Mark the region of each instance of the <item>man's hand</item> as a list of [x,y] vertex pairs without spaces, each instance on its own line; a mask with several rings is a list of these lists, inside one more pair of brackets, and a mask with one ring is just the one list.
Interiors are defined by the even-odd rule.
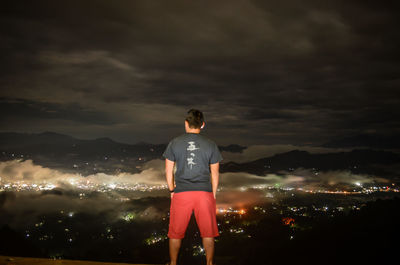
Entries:
[[173,198],[174,192],[172,192],[171,195],[171,200]]

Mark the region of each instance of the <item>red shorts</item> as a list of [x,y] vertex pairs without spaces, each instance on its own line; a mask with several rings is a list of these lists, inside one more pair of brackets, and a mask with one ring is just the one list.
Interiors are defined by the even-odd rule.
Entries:
[[219,236],[216,218],[216,201],[212,192],[200,191],[186,191],[174,194],[171,200],[170,215],[170,219],[168,235],[169,238],[180,239],[184,238],[185,233],[193,211],[194,211],[196,222],[200,231],[200,237],[214,237]]

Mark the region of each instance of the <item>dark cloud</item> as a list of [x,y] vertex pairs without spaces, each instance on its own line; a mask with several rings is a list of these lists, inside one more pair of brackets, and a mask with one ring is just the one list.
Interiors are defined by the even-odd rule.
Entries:
[[81,123],[96,124],[111,125],[116,122],[104,112],[98,112],[85,109],[82,106],[75,103],[65,104],[64,105],[45,102],[41,102],[23,99],[0,98],[0,121],[4,122],[8,120],[10,121],[32,119],[55,119],[76,121]]
[[[392,1],[379,2],[373,1],[278,1],[122,1],[115,1],[20,1],[7,3],[1,11],[0,26],[2,57],[0,76],[1,95],[3,102],[17,100],[21,105],[6,105],[9,110],[16,106],[21,109],[2,115],[10,118],[6,130],[23,130],[23,119],[15,118],[25,116],[31,129],[35,131],[53,130],[83,137],[96,137],[107,136],[126,142],[144,141],[157,143],[166,142],[183,130],[182,117],[189,108],[196,107],[204,111],[210,134],[219,144],[288,144],[321,143],[337,136],[368,132],[399,132],[398,114],[399,110],[398,84],[399,68],[398,2]],[[57,111],[50,114],[25,105],[28,101],[34,106],[44,106]],[[69,123],[61,123],[55,116],[69,120]]]

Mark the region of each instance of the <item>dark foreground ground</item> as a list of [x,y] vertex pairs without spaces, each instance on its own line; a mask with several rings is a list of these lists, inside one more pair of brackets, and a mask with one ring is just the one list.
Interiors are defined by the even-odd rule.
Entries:
[[[391,199],[380,199],[366,203],[358,210],[351,211],[338,216],[306,217],[298,217],[289,225],[282,225],[282,215],[275,215],[261,218],[255,222],[253,217],[244,217],[236,222],[242,226],[246,224],[246,237],[242,233],[226,236],[222,236],[216,244],[216,264],[221,265],[227,264],[232,265],[295,264],[360,264],[364,263],[373,264],[398,264],[398,255],[400,232],[399,224],[400,210],[400,198],[396,197]],[[168,241],[164,240],[161,244],[133,250],[141,259],[114,260],[103,250],[98,250],[91,256],[75,257],[79,260],[87,259],[91,262],[83,261],[79,263],[61,263],[74,257],[66,257],[62,260],[55,260],[47,259],[45,263],[34,263],[34,259],[27,263],[18,263],[19,258],[7,263],[4,259],[0,260],[0,264],[115,264],[117,263],[93,263],[90,261],[109,261],[120,262],[161,264],[167,260]],[[28,241],[17,233],[7,228],[0,231],[0,254],[5,256],[46,257]],[[197,265],[204,264],[204,256],[192,256],[191,243],[191,236],[183,241],[179,262],[183,265]],[[95,259],[103,254],[102,259]]]
[[[90,261],[68,260],[55,260],[39,258],[32,258],[16,257],[4,256],[0,256],[0,265],[146,265],[144,264],[139,264],[117,263],[113,263],[95,262]],[[154,264],[145,264],[148,265],[156,265]]]

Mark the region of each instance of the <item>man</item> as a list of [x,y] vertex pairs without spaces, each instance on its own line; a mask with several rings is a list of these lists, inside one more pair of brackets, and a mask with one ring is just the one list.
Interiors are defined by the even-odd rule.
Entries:
[[[184,236],[193,210],[195,216],[206,255],[207,265],[213,265],[214,249],[214,237],[219,236],[216,218],[216,195],[219,178],[219,162],[223,159],[216,144],[211,140],[200,134],[200,130],[204,128],[205,125],[203,113],[195,109],[190,109],[185,120],[185,133],[171,140],[163,154],[165,161],[166,178],[169,190],[171,194],[170,219],[168,235],[169,239],[170,265],[176,265],[179,251],[181,245],[181,241]],[[176,166],[176,171],[174,175],[174,166]]]

